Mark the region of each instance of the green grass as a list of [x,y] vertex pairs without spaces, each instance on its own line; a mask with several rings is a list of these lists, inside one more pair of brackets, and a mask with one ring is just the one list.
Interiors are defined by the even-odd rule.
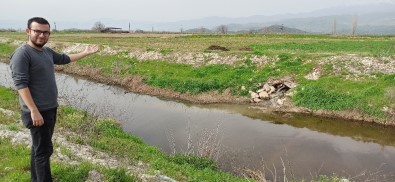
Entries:
[[18,97],[17,92],[13,90],[11,90],[7,88],[0,86],[0,94],[2,98],[1,100],[0,98],[0,104],[1,108],[5,109],[14,110],[19,107],[19,103],[17,99]]
[[391,75],[378,75],[376,79],[367,79],[358,81],[344,80],[337,77],[325,77],[315,81],[305,81],[300,84],[304,85],[299,87],[293,99],[296,105],[305,107],[316,110],[321,109],[333,110],[338,111],[355,109],[360,110],[369,115],[381,118],[386,116],[384,112],[380,109],[386,106],[392,107],[395,100],[394,94],[387,94],[389,93],[393,93],[395,89],[393,85],[395,78],[395,74]]
[[352,109],[358,102],[358,98],[350,94],[340,93],[335,91],[329,90],[325,90],[319,86],[314,84],[310,84],[300,88],[297,92],[296,97],[295,95],[294,100],[297,105],[307,107],[316,110],[320,109],[335,110],[339,111],[341,110],[345,110]]
[[72,182],[84,182],[88,179],[89,173],[89,172],[94,170],[102,174],[102,180],[104,181],[115,182],[130,182],[139,181],[138,179],[127,174],[126,170],[122,169],[109,169],[101,167],[96,166],[86,162],[84,162],[76,166],[70,165],[62,163],[55,163],[51,166],[53,178],[59,181]]
[[[243,85],[249,90],[257,90],[256,83],[261,83],[273,78],[278,78],[289,77],[294,78],[299,85],[296,96],[292,99],[296,105],[306,107],[314,110],[323,109],[336,111],[353,110],[358,110],[368,115],[379,118],[385,118],[386,114],[381,109],[387,106],[393,108],[394,96],[390,96],[393,90],[393,75],[386,75],[377,73],[374,78],[365,78],[355,81],[343,79],[339,76],[331,76],[334,62],[324,65],[324,72],[320,79],[315,81],[309,81],[304,78],[316,65],[314,62],[305,62],[308,56],[304,55],[298,56],[290,54],[278,54],[276,62],[259,67],[248,59],[235,65],[205,65],[197,67],[185,64],[179,64],[162,61],[139,61],[133,58],[127,58],[121,55],[110,56],[92,57],[79,62],[80,65],[88,65],[100,69],[106,75],[117,75],[121,76],[136,75],[141,76],[146,84],[156,87],[170,89],[182,93],[188,93],[197,94],[212,91],[217,91],[222,92],[226,89],[230,89],[234,95],[248,96],[248,92],[240,89]],[[331,51],[366,51],[379,48],[353,48],[351,45],[349,49],[344,48],[335,48],[329,50]],[[346,43],[352,45],[353,40]],[[325,50],[330,48],[321,48],[320,49]],[[313,46],[318,48],[319,44]],[[385,47],[389,45],[382,44]]]
[[0,58],[3,59],[3,58],[8,59],[11,55],[15,49],[16,47],[17,46],[13,46],[9,44],[4,43],[0,43]]
[[[308,81],[303,77],[319,64],[315,61],[323,57],[349,55],[377,57],[395,57],[395,36],[340,36],[318,35],[272,35],[250,34],[210,35],[175,35],[152,34],[148,35],[140,34],[106,34],[90,33],[72,34],[57,32],[51,35],[51,41],[99,44],[106,45],[125,50],[116,55],[103,55],[95,54],[77,63],[81,66],[86,66],[99,69],[103,75],[121,79],[126,76],[140,76],[145,83],[154,87],[170,89],[182,93],[189,93],[196,94],[214,91],[222,92],[229,89],[234,95],[243,96],[248,96],[248,90],[256,90],[256,85],[270,79],[288,77],[293,79],[299,84],[298,93],[294,99],[295,104],[312,109],[325,109],[338,111],[349,110],[358,110],[368,115],[381,118],[386,117],[382,110],[383,106],[394,109],[393,88],[391,84],[393,75],[385,75],[375,72],[376,78],[362,77],[357,81],[350,81],[344,78],[352,73],[347,69],[343,69],[341,73],[333,74],[334,67],[346,66],[346,63],[338,62],[333,62],[323,65],[324,73],[318,81]],[[213,51],[222,56],[232,55],[246,58],[233,65],[205,65],[197,67],[191,65],[170,63],[165,61],[140,61],[133,58],[127,58],[128,53],[136,50],[145,51],[156,51],[164,55],[174,53],[202,53],[207,52],[207,48],[212,45],[218,45],[230,49],[230,51]],[[265,65],[256,65],[249,59],[255,55],[264,55],[275,60]],[[0,37],[6,37],[16,40],[22,40],[27,39],[23,33],[9,33],[1,32]],[[1,48],[0,55],[9,55],[14,47],[6,44],[0,44]],[[251,48],[251,51],[241,51],[240,48]],[[358,67],[361,63],[355,62],[353,66]],[[240,90],[243,85],[247,90]]]
[[[30,180],[30,149],[23,145],[15,145],[10,142],[10,139],[0,138],[0,158],[3,160],[0,164],[0,181],[21,181],[21,182]],[[53,178],[59,181],[72,182],[84,182],[88,177],[88,173],[93,170],[99,171],[102,174],[105,181],[121,182],[138,181],[137,179],[133,177],[128,175],[124,169],[108,169],[90,164],[91,163],[83,162],[78,165],[71,165],[63,163],[56,162],[52,162],[51,167],[52,174]]]
[[231,89],[235,95],[245,95],[249,92],[244,92],[240,91],[240,87],[244,85],[248,88],[251,88],[251,82],[262,82],[273,77],[280,77],[286,75],[297,75],[306,74],[312,68],[313,64],[304,64],[300,58],[295,58],[286,54],[281,54],[277,63],[263,68],[258,67],[248,59],[237,65],[225,65],[221,64],[215,65],[208,65],[197,67],[191,65],[171,63],[163,61],[147,61],[141,62],[133,58],[126,58],[121,55],[115,56],[101,56],[100,59],[96,56],[90,57],[78,62],[82,66],[88,65],[101,70],[104,75],[113,75],[117,72],[119,76],[135,75],[142,76],[146,84],[156,87],[163,88],[168,88],[181,93],[188,92],[194,94],[202,93],[212,91],[218,91],[222,92],[226,89]]
[[[17,94],[15,91],[8,89],[4,87],[0,86],[0,95],[1,97],[0,102],[0,106],[1,108],[16,112],[16,113],[20,113],[18,112],[19,108],[19,104]],[[17,114],[8,115],[1,112],[0,113],[0,124],[14,124],[16,120]],[[12,128],[14,128],[10,126],[12,125],[9,126]]]
[[0,156],[1,160],[0,165],[0,181],[29,181],[30,177],[30,151],[26,146],[20,145],[13,146],[9,139],[0,138]]
[[261,55],[268,54],[280,54],[286,52],[296,54],[324,54],[335,55],[340,53],[343,54],[348,53],[346,54],[356,53],[365,55],[384,56],[391,56],[395,55],[395,42],[392,40],[379,40],[361,39],[357,40],[329,39],[324,40],[303,41],[289,41],[276,43],[264,44],[259,44],[251,46],[255,54]]
[[[229,54],[233,55],[248,54],[252,52],[239,51],[240,48],[245,48],[252,47],[258,54],[269,54],[273,55],[278,54],[285,53],[306,51],[310,53],[317,51],[315,54],[328,53],[332,51],[338,52],[357,53],[372,53],[376,55],[394,55],[394,38],[391,36],[359,36],[355,37],[343,36],[315,35],[275,35],[253,34],[208,35],[204,34],[190,35],[174,34],[172,35],[158,34],[147,35],[143,34],[114,34],[92,33],[74,33],[56,32],[51,35],[51,41],[58,42],[64,42],[85,43],[107,45],[115,47],[120,47],[128,51],[139,50],[158,50],[164,54],[171,52],[204,52],[210,45],[218,45],[230,49],[230,51],[220,52],[220,54]],[[0,37],[6,37],[15,40],[26,40],[25,34],[18,32],[0,32]]]

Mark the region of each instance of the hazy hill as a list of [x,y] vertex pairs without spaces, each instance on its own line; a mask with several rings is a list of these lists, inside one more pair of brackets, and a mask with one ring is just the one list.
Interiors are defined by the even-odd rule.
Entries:
[[[179,25],[182,24],[183,27],[204,27],[213,30],[220,25],[226,25],[229,32],[271,32],[279,29],[272,25],[281,25],[288,28],[292,32],[299,33],[303,32],[320,33],[324,33],[326,34],[335,32],[339,34],[348,34],[352,33],[353,22],[356,21],[356,34],[395,34],[395,4],[391,3],[384,3],[380,4],[342,7],[329,8],[306,13],[294,14],[288,14],[272,16],[264,16],[260,15],[238,18],[209,17],[197,20],[182,21],[175,23]],[[170,28],[172,24],[170,23],[162,26]]]
[[324,9],[306,13],[294,14],[286,14],[270,16],[257,15],[255,16],[235,18],[215,17],[208,17],[200,19],[174,22],[161,24],[156,24],[155,27],[168,30],[179,30],[181,26],[184,29],[193,29],[199,27],[209,29],[213,31],[220,25],[226,25],[229,32],[259,32],[273,29],[272,25],[281,25],[290,28],[298,29],[296,32],[326,33],[324,34],[335,32],[339,34],[349,34],[352,32],[353,22],[356,21],[356,34],[395,34],[395,3],[381,3],[379,4],[337,7]]

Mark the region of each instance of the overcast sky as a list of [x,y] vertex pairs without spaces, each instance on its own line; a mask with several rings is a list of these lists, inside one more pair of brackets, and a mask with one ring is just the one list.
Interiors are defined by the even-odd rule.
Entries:
[[101,19],[108,18],[116,20],[145,21],[158,22],[167,22],[202,18],[211,16],[232,17],[245,17],[255,15],[273,15],[278,14],[307,12],[319,9],[340,6],[377,3],[382,2],[395,3],[395,0],[141,0],[137,1],[131,0],[65,0],[61,1],[51,0],[41,0],[37,1],[27,0],[5,0],[1,2],[0,15],[0,20],[22,21],[24,22],[29,18],[35,16],[39,16],[47,18],[50,22],[57,21],[100,21]]

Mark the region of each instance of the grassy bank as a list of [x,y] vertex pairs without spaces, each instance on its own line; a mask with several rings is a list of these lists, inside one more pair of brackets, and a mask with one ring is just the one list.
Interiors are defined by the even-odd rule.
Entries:
[[[158,169],[161,175],[165,175],[180,181],[248,181],[225,172],[221,172],[213,161],[201,157],[186,155],[180,155],[170,156],[165,154],[155,147],[147,145],[139,138],[131,134],[124,132],[116,121],[106,118],[98,118],[90,115],[85,112],[74,109],[67,106],[61,106],[58,115],[58,120],[55,133],[65,136],[70,143],[81,145],[91,146],[96,151],[107,153],[120,161],[128,161],[127,164],[133,166],[143,162],[144,166],[140,173],[155,176],[159,175],[157,171]],[[60,153],[78,162],[78,165],[72,165],[70,161],[63,161],[54,160],[52,170],[54,177],[60,181],[86,181],[91,171],[97,171],[101,174],[104,181],[140,181],[139,174],[134,174],[130,175],[127,169],[117,166],[112,166],[113,168],[109,168],[93,163],[92,160],[84,160],[80,159],[71,151],[70,146],[64,146],[60,143],[55,142],[55,147],[60,149]],[[29,163],[30,149],[22,144],[16,144],[11,142],[11,138],[6,138],[0,137],[1,150],[0,157],[2,161],[0,165],[0,177],[1,181],[28,181],[29,177]],[[15,112],[11,116],[0,111],[0,124],[5,127],[1,129],[13,131],[21,131],[25,130],[18,121],[19,119],[17,97],[15,91],[0,87],[0,104],[3,109],[11,110]]]
[[[309,109],[313,111],[325,110],[337,112],[347,112],[362,115],[358,118],[373,118],[374,121],[386,124],[395,124],[395,71],[391,68],[395,63],[395,36],[363,36],[359,37],[316,35],[173,35],[144,35],[132,34],[124,35],[102,34],[53,34],[52,41],[87,43],[91,43],[109,46],[120,50],[110,54],[98,54],[77,62],[78,67],[99,70],[98,74],[118,80],[129,77],[139,77],[146,84],[156,88],[169,89],[178,93],[201,94],[213,92],[221,93],[226,92],[238,97],[249,97],[248,91],[259,89],[258,84],[273,79],[290,78],[298,84],[292,97],[293,105]],[[188,63],[187,57],[185,63],[168,61],[170,55],[181,57],[182,53],[194,53],[191,59],[202,59],[206,64],[195,65]],[[164,58],[142,60],[130,55],[138,50],[148,54],[152,52]],[[236,60],[229,64],[211,64],[212,58],[208,54],[218,55],[222,60],[233,56]],[[9,54],[14,47],[3,42],[0,54],[4,56]],[[319,79],[307,79],[306,76],[314,70],[319,70]],[[218,45],[229,49],[229,51],[207,50],[212,45]],[[0,36],[20,40],[24,38],[19,34],[4,34]],[[261,61],[255,61],[258,56]],[[61,50],[62,46],[56,47]]]

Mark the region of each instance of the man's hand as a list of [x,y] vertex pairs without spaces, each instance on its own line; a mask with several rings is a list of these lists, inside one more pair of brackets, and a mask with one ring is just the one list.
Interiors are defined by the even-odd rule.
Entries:
[[74,54],[71,54],[69,55],[71,62],[77,61],[85,57],[95,53],[99,50],[99,45],[90,45],[86,47],[84,51]]
[[33,124],[33,126],[41,126],[45,123],[44,122],[43,118],[41,114],[38,110],[33,110],[35,111],[31,111],[31,116]]
[[91,46],[87,46],[84,52],[88,55],[90,55],[97,52],[99,50],[99,46],[97,45],[93,45]]

